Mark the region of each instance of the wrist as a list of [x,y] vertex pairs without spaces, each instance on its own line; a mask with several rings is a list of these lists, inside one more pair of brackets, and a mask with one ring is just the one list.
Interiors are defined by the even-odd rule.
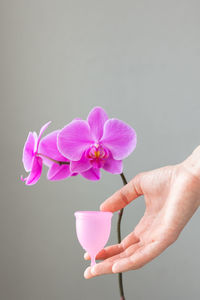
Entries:
[[[200,190],[200,146],[198,146],[187,159],[183,161],[180,165],[182,165],[184,168],[188,173],[190,179],[194,184],[198,190],[199,192]],[[200,197],[198,200],[198,204],[200,207]]]
[[184,166],[195,176],[198,178],[199,178],[199,182],[200,180],[200,147],[199,145],[185,161],[183,161]]

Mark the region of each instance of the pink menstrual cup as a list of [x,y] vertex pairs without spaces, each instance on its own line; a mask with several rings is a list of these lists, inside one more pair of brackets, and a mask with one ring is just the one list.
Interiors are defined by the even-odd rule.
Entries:
[[91,211],[79,211],[74,214],[76,218],[76,231],[78,239],[81,245],[89,254],[91,258],[91,266],[96,265],[95,258],[98,252],[103,249],[109,238],[111,226],[111,219],[113,214],[111,212]]

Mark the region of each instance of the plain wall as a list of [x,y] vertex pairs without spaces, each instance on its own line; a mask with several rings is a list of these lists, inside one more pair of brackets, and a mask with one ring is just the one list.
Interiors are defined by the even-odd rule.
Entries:
[[[46,168],[38,184],[31,187],[25,186],[20,180],[20,175],[25,173],[21,160],[23,146],[29,131],[38,131],[43,124],[49,120],[53,121],[47,132],[63,127],[75,117],[85,118],[92,107],[98,105],[106,109],[110,117],[122,119],[136,129],[139,144],[133,154],[124,161],[124,172],[129,180],[139,172],[177,163],[185,159],[200,142],[200,2],[196,0],[185,1],[135,0],[137,1],[97,0],[50,1],[40,0],[0,0],[0,124],[1,138],[0,163],[1,167],[0,182],[0,300],[78,300],[119,299],[117,276],[108,275],[88,280],[84,280],[83,273],[88,264],[83,259],[83,251],[76,238],[74,211],[79,210],[97,210],[101,202],[122,186],[120,177],[102,171],[102,179],[98,182],[91,182],[79,176],[60,182],[50,182],[46,180]],[[200,258],[199,210],[189,222],[177,241],[160,256],[140,270],[124,273],[124,287],[127,300],[167,300],[171,299],[198,300],[200,296],[199,279]],[[125,209],[122,225],[122,236],[126,235],[133,229],[144,213],[144,201],[142,196]],[[116,226],[117,214],[114,215],[112,226],[112,231],[109,243],[116,243]]]

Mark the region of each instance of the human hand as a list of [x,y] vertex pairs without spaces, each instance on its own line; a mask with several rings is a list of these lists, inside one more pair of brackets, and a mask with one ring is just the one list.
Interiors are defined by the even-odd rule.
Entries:
[[[108,246],[98,253],[96,259],[104,260],[92,267],[88,267],[83,275],[88,279],[98,275],[123,272],[140,268],[163,252],[168,246],[175,242],[183,228],[192,216],[200,204],[200,177],[192,170],[191,160],[188,159],[182,163],[174,166],[168,166],[155,170],[138,174],[125,186],[114,194],[103,203],[100,208],[103,211],[109,211],[114,212],[119,210],[127,205],[139,196],[144,195],[146,207],[144,215],[134,230],[119,244]],[[85,259],[91,259],[86,252]]]

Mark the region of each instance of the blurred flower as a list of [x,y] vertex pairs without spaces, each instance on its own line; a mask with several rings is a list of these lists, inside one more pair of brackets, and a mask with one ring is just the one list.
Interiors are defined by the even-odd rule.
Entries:
[[43,133],[47,128],[51,122],[48,122],[42,127],[38,137],[36,132],[29,132],[29,134],[24,146],[23,151],[23,155],[22,160],[25,170],[30,173],[29,174],[26,178],[21,177],[22,180],[25,181],[26,185],[32,185],[36,183],[39,179],[41,175],[42,171],[42,158],[38,156],[38,150],[40,142],[41,137]]

